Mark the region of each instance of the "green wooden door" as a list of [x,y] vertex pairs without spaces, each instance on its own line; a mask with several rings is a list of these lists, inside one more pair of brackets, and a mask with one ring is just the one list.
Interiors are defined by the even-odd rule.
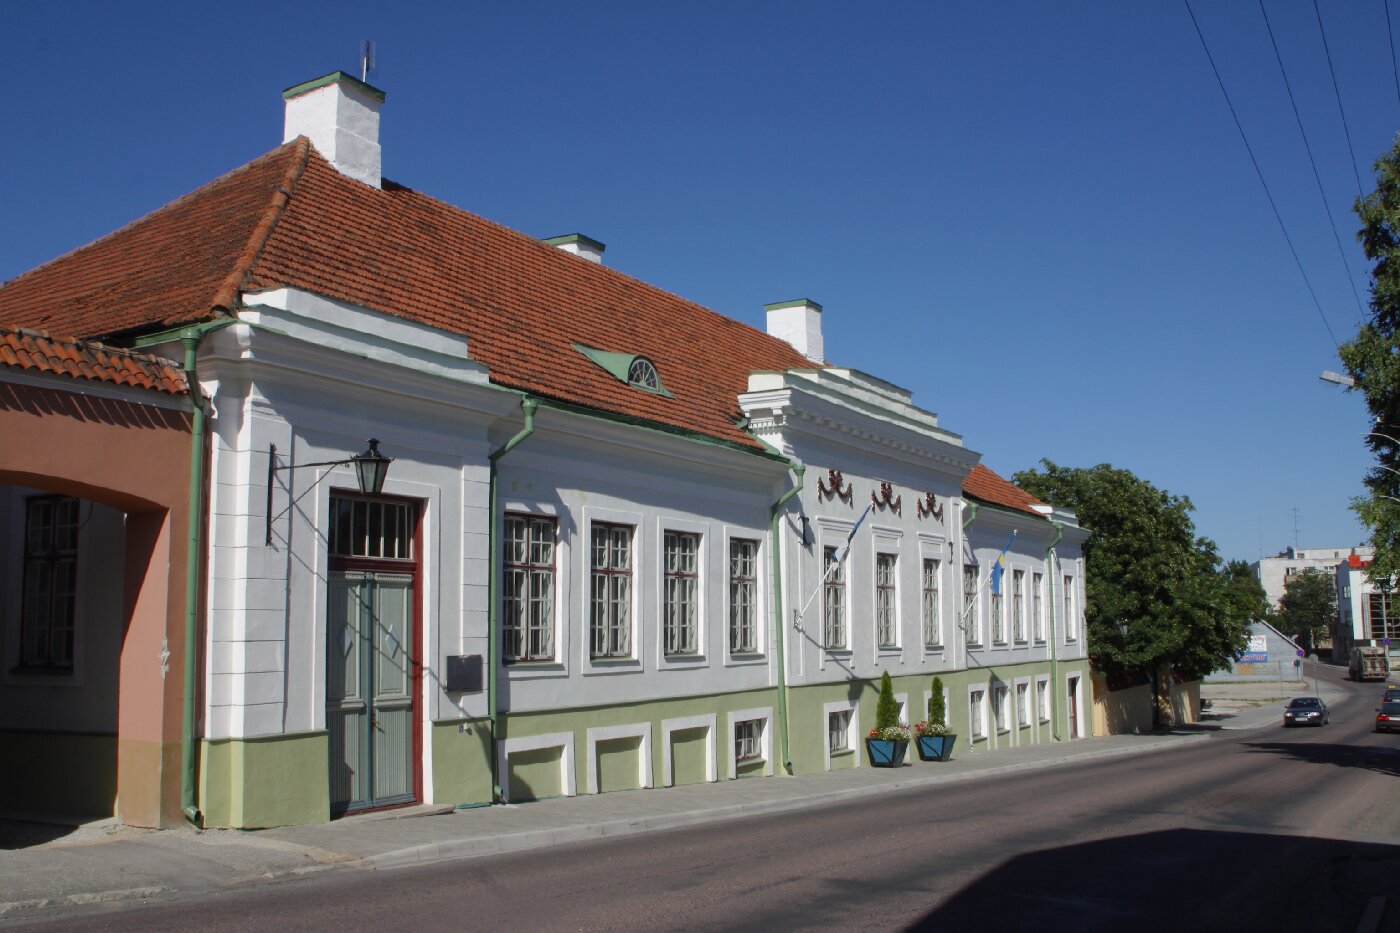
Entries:
[[413,575],[362,571],[341,571],[330,574],[327,637],[327,725],[330,742],[330,794],[332,814],[414,801],[413,758],[413,687],[411,652],[413,641]]

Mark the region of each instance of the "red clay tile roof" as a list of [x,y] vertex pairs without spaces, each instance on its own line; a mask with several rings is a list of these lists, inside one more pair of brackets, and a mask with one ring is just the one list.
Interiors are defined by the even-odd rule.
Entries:
[[[99,336],[135,333],[220,316],[237,307],[237,294],[287,285],[466,335],[471,356],[489,368],[493,382],[573,404],[626,415],[752,447],[761,445],[735,425],[749,372],[814,366],[785,342],[691,302],[389,181],[382,191],[343,176],[300,138],[88,246],[0,286],[0,322]],[[579,353],[571,344],[649,357],[673,398],[634,390]]]
[[0,366],[65,375],[69,377],[135,387],[172,395],[187,394],[188,386],[184,371],[169,360],[94,343],[53,337],[41,332],[0,327]]
[[1029,513],[1041,518],[1045,518],[1030,506],[1045,504],[988,468],[979,463],[972,470],[963,480],[962,489],[965,496],[991,504]]

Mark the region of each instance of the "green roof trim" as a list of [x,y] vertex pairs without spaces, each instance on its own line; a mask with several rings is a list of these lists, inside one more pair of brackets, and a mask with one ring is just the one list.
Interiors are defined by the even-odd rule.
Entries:
[[600,253],[604,252],[606,248],[605,244],[579,233],[570,234],[546,238],[541,241],[547,245],[556,246],[579,244],[593,248]]
[[607,351],[580,344],[574,342],[573,348],[602,368],[615,378],[637,390],[669,398],[675,398],[664,386],[657,371],[657,386],[654,388],[631,381],[630,374],[634,363],[639,360],[644,360],[656,369],[648,358],[635,354],[630,354]]
[[343,83],[373,98],[382,103],[385,99],[385,92],[366,83],[342,71],[336,71],[327,75],[304,82],[285,89],[282,95],[285,100],[324,86],[337,83]]
[[809,306],[816,310],[818,313],[822,312],[822,306],[816,302],[809,299],[797,299],[793,300],[774,303],[764,305],[765,311],[775,311],[794,307]]

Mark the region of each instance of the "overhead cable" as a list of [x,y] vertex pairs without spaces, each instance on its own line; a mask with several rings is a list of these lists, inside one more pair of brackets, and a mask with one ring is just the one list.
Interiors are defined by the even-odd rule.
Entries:
[[1259,0],[1259,5],[1271,43],[1295,117],[1329,225],[1332,231],[1346,279],[1352,290],[1359,315],[1364,319],[1365,313],[1357,291],[1354,278],[1329,205],[1316,163],[1286,71],[1282,57],[1269,21],[1263,0]]
[[1190,0],[1183,0],[1232,117],[1287,245],[1320,317],[1335,347],[1339,348],[1339,344],[1325,315],[1288,232],[1234,107],[1198,22],[1191,7]]
[[1357,187],[1358,198],[1364,196],[1360,179],[1358,165],[1347,123],[1337,80],[1330,53],[1317,0],[1312,0],[1326,59],[1331,77],[1342,123]]

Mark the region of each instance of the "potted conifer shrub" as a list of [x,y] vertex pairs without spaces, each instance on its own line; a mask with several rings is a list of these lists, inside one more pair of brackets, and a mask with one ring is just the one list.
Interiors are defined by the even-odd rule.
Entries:
[[866,739],[867,756],[871,765],[877,767],[897,767],[903,763],[910,739],[910,732],[907,726],[900,723],[898,704],[894,697],[890,675],[887,671],[882,673],[879,696],[876,711],[876,723]]
[[914,728],[918,753],[921,760],[928,761],[946,761],[950,759],[957,736],[948,732],[946,721],[946,707],[944,696],[943,684],[940,677],[935,676],[932,681],[932,691],[928,706],[928,720],[917,723]]

